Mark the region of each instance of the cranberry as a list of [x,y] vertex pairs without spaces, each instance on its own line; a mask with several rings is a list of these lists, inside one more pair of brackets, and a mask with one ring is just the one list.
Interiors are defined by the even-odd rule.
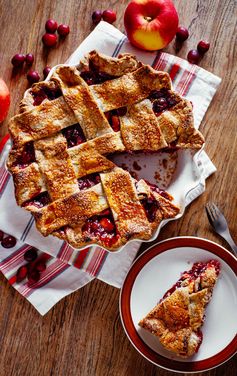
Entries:
[[177,31],[176,34],[176,39],[181,42],[183,42],[188,39],[189,35],[188,29],[184,27],[180,26],[179,26]]
[[48,33],[55,33],[57,29],[58,25],[56,21],[52,19],[51,19],[47,20],[47,21],[45,25],[45,28]]
[[21,54],[17,54],[15,55],[14,55],[11,61],[11,62],[13,66],[19,68],[17,67],[22,67],[23,63],[24,65],[25,59],[25,55]]
[[51,70],[51,67],[50,66],[46,66],[43,70],[44,79],[46,79],[46,78]]
[[97,10],[98,11],[94,11],[92,15],[92,20],[94,24],[97,24],[101,21],[102,17],[102,12]]
[[38,272],[42,272],[46,270],[46,263],[43,261],[38,261],[35,266],[35,270],[40,271]]
[[27,77],[28,82],[32,85],[34,83],[38,82],[40,80],[40,76],[38,72],[36,71],[31,70],[31,71],[28,72]]
[[4,233],[1,229],[0,231],[0,242],[2,240],[4,236]]
[[45,46],[48,47],[52,47],[56,45],[57,41],[57,36],[55,34],[45,33],[42,38],[42,40]]
[[57,30],[58,34],[62,37],[66,37],[70,32],[70,29],[68,25],[62,24],[57,28]]
[[16,276],[16,282],[19,283],[25,279],[27,275],[28,271],[28,269],[26,265],[23,265],[25,266],[21,266],[17,271]]
[[200,59],[200,55],[198,51],[196,50],[190,50],[187,56],[188,61],[193,64],[198,64],[198,63]]
[[115,227],[114,228],[114,224],[112,223],[110,219],[106,218],[102,218],[101,220],[100,218],[100,225],[109,233],[113,232]]
[[199,52],[199,53],[203,54],[207,52],[209,50],[210,44],[208,42],[204,41],[200,41],[197,46],[197,48]]
[[104,21],[105,21],[111,24],[116,21],[116,14],[113,10],[109,9],[107,10],[105,10],[102,15]]
[[12,236],[8,235],[8,236],[4,238],[1,242],[2,247],[7,248],[11,248],[15,246],[16,244],[16,238]]
[[162,98],[160,98],[156,100],[155,101],[153,105],[153,108],[154,112],[158,113],[165,110],[168,106],[168,103],[166,99],[161,97]]
[[28,278],[29,284],[32,284],[39,281],[40,279],[40,272],[37,270],[35,269],[31,269],[33,270],[29,270],[28,273]]
[[34,61],[34,55],[30,53],[26,55],[25,60],[27,65],[32,65]]
[[112,124],[111,124],[114,131],[117,132],[120,130],[120,121],[118,116],[114,115],[112,115],[111,120]]
[[29,262],[32,262],[36,260],[38,255],[37,250],[34,248],[30,248],[32,249],[27,250],[24,255],[24,259]]

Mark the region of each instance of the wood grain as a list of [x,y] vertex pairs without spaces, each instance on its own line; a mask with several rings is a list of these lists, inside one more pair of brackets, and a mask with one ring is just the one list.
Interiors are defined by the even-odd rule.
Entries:
[[[119,319],[118,304],[119,290],[98,281],[94,281],[61,301],[44,317],[40,317],[31,305],[9,286],[6,280],[0,275],[1,285],[0,338],[1,347],[0,368],[0,376],[30,376],[47,375],[86,376],[135,376],[167,376],[173,374],[155,367],[139,355],[126,338]],[[168,224],[160,233],[159,240],[174,236],[189,235],[204,237],[227,247],[226,243],[211,231],[204,210],[205,203],[209,200],[216,202],[226,215],[233,234],[237,243],[236,167],[237,153],[236,111],[236,79],[237,75],[236,36],[236,0],[219,1],[215,0],[175,0],[180,17],[180,24],[185,25],[190,31],[190,38],[177,54],[182,57],[186,56],[188,49],[195,48],[199,39],[209,39],[211,48],[201,62],[201,66],[222,77],[222,82],[201,126],[206,139],[206,150],[217,167],[217,173],[207,180],[206,192],[188,207],[184,216],[179,220]],[[91,14],[96,9],[112,8],[117,11],[116,26],[123,31],[123,12],[128,1],[60,0],[0,0],[1,35],[0,42],[0,75],[8,83],[11,93],[11,105],[9,117],[16,112],[18,103],[27,87],[25,72],[16,73],[12,71],[10,61],[13,54],[32,52],[36,58],[34,66],[41,74],[45,64],[52,65],[64,62],[91,30]],[[44,23],[49,17],[54,18],[60,23],[68,23],[72,30],[67,39],[56,48],[49,52],[42,47],[41,38],[44,32]],[[236,356],[215,370],[207,372],[207,376],[233,376],[237,374]],[[7,132],[7,120],[0,127],[1,136]],[[173,42],[166,51],[176,53]],[[143,251],[148,245],[143,245]]]

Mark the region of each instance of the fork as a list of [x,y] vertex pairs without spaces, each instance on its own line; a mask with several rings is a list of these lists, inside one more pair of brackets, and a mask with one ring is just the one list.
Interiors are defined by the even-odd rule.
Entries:
[[205,207],[207,216],[209,221],[209,222],[215,231],[217,233],[223,238],[225,239],[232,249],[236,257],[237,255],[237,246],[233,240],[230,234],[227,222],[224,216],[215,204],[211,202],[208,202]]

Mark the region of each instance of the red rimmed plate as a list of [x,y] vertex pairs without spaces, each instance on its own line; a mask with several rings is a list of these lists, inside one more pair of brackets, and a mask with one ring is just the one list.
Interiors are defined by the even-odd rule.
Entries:
[[[155,245],[148,249],[134,262],[125,279],[120,296],[120,313],[122,324],[129,339],[135,348],[147,359],[156,365],[171,371],[190,373],[205,371],[218,366],[225,362],[237,352],[237,259],[226,249],[215,243],[204,239],[191,237],[178,237],[166,240]],[[158,338],[138,326],[139,320],[147,314],[157,303],[164,294],[180,277],[180,273],[190,268],[193,263],[199,261],[207,261],[211,259],[217,259],[221,264],[221,273],[214,290],[213,297],[206,310],[206,319],[202,327],[203,341],[197,354],[186,360],[177,357],[164,349],[160,344]]]

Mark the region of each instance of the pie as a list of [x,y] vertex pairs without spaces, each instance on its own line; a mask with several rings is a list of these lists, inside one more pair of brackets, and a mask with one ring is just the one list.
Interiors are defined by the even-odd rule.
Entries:
[[171,351],[177,355],[185,358],[190,357],[198,351],[202,341],[202,333],[200,329],[205,319],[205,308],[212,296],[213,289],[220,271],[220,263],[216,260],[211,260],[207,262],[196,262],[190,270],[184,272],[176,284],[172,288],[168,290],[160,301],[139,323],[139,325],[158,337],[160,342],[167,350]]
[[92,51],[76,66],[57,66],[49,80],[35,84],[27,93],[20,104],[20,113],[10,120],[9,130],[13,143],[9,156],[7,165],[13,177],[17,204],[33,213],[37,228],[44,236],[53,235],[63,239],[76,248],[95,243],[113,251],[132,239],[150,239],[162,219],[175,217],[180,209],[173,204],[171,195],[144,180],[137,181],[128,172],[114,164],[109,158],[111,154],[125,152],[133,153],[137,151],[152,152],[182,148],[200,149],[204,142],[203,136],[194,127],[191,103],[172,90],[170,77],[167,73],[155,71],[152,67],[139,63],[134,56],[126,54],[113,58]]

